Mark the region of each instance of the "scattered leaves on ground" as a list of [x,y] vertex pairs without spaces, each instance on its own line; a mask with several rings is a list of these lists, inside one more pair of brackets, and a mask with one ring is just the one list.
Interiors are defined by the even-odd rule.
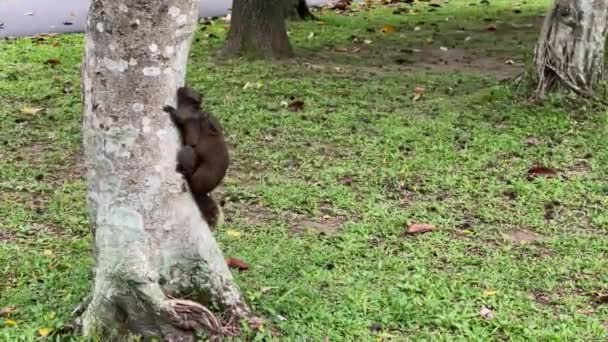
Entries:
[[244,271],[249,269],[249,265],[245,262],[239,259],[233,257],[229,257],[225,260],[229,268],[237,269],[240,271]]
[[6,307],[2,307],[4,308],[0,309],[0,317],[6,317],[10,316],[14,311],[15,313],[15,308],[13,307],[8,306]]
[[425,91],[425,88],[420,86],[418,86],[414,88],[413,93],[412,100],[415,102],[421,99]]
[[435,227],[434,226],[430,224],[418,223],[412,223],[414,224],[410,224],[404,234],[411,235],[425,233],[433,231]]
[[304,108],[304,102],[300,100],[296,100],[288,104],[288,110],[292,111],[293,112],[302,111]]
[[535,166],[530,168],[527,172],[528,178],[544,177],[549,178],[557,176],[558,172],[554,169],[544,166]]

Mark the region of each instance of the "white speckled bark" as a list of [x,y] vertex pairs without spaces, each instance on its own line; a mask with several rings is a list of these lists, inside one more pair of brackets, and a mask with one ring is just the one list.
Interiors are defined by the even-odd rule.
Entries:
[[604,53],[606,37],[608,26],[608,0],[555,0],[555,4],[548,13],[536,48],[535,55],[536,74],[538,79],[537,96],[542,97],[555,87],[561,85],[571,89],[582,95],[592,96],[594,86],[602,77],[604,65]]
[[82,317],[83,333],[89,334],[100,329],[105,333],[114,329],[161,337],[166,340],[187,340],[193,337],[191,331],[202,326],[183,321],[170,298],[186,298],[236,316],[247,316],[248,310],[212,234],[187,190],[185,180],[176,171],[176,156],[179,146],[178,133],[162,108],[165,104],[174,105],[176,88],[184,83],[185,69],[197,15],[197,1],[191,0],[151,1],[135,0],[93,0],[87,24],[83,74],[84,117],[83,130],[88,183],[88,205],[95,242],[95,282],[90,302]]

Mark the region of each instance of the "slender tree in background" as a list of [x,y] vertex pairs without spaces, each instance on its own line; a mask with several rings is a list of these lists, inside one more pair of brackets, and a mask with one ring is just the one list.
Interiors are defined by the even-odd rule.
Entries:
[[608,0],[555,0],[554,5],[547,14],[535,52],[535,62],[537,82],[536,95],[541,98],[557,87],[562,86],[572,90],[583,96],[593,97],[593,88],[602,77],[604,66],[604,53],[608,20]]
[[230,28],[227,35],[224,51],[230,55],[260,55],[264,57],[281,58],[293,56],[292,48],[288,38],[285,20],[287,12],[287,5],[284,0],[234,0],[233,3]]
[[249,311],[237,287],[214,238],[189,193],[184,179],[176,170],[176,156],[179,146],[178,132],[162,109],[165,104],[175,105],[176,88],[184,83],[187,58],[196,22],[198,1],[191,0],[149,1],[129,0],[93,0],[87,23],[83,75],[84,115],[83,129],[88,188],[88,206],[95,246],[95,274],[93,290],[79,320],[84,334],[134,333],[146,336],[158,336],[167,341],[188,341],[193,339],[195,330],[205,330],[216,336],[237,332],[237,318],[249,316]]
[[306,0],[293,0],[296,2],[293,4],[288,4],[287,14],[289,19],[301,19],[305,20],[308,19],[315,20],[316,18],[311,12]]

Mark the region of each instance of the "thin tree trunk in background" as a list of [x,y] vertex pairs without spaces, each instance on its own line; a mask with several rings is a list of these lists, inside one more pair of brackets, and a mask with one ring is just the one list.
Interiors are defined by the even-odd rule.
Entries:
[[[167,341],[193,341],[195,330],[206,330],[216,336],[237,331],[235,318],[247,316],[249,312],[226,264],[222,253],[187,189],[186,181],[176,171],[176,157],[179,146],[178,132],[162,108],[166,104],[175,105],[176,88],[184,83],[186,64],[197,17],[197,0],[152,1],[124,0],[94,0],[90,9],[87,25],[83,72],[84,117],[83,130],[88,186],[88,204],[95,244],[95,281],[90,300],[80,320],[85,336],[100,332],[104,336],[112,332],[158,336]],[[206,308],[212,308],[230,322],[218,320]]]
[[316,18],[311,12],[306,0],[294,0],[290,5],[288,1],[287,14],[288,18],[293,19],[302,19],[304,20],[308,19],[315,20]]
[[281,58],[293,56],[292,48],[288,38],[285,21],[286,11],[286,6],[283,0],[234,0],[232,9],[230,29],[227,35],[224,52],[230,55],[259,55],[264,57]]
[[547,14],[535,52],[535,63],[537,82],[536,95],[541,98],[557,87],[563,86],[585,96],[593,96],[593,88],[602,77],[604,65],[604,53],[608,20],[608,0],[555,0],[555,4]]

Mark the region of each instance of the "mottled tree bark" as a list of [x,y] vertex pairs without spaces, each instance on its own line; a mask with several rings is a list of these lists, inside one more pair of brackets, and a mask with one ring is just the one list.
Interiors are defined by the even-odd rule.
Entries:
[[[176,157],[179,146],[178,132],[162,109],[165,104],[175,105],[176,88],[184,83],[186,64],[197,16],[197,0],[152,1],[130,0],[93,0],[87,24],[83,71],[84,118],[83,130],[88,186],[88,205],[95,245],[95,281],[90,300],[80,320],[84,334],[134,333],[145,336],[157,336],[167,341],[188,341],[194,339],[194,330],[206,330],[216,336],[236,331],[235,318],[248,316],[248,310],[212,234],[188,191],[187,183],[176,171]],[[208,309],[221,314],[220,319]]]
[[287,7],[283,0],[234,0],[233,5],[230,28],[226,40],[224,52],[230,55],[257,55],[265,57],[279,58],[290,57],[294,55],[287,34],[285,19]]
[[556,0],[546,17],[535,53],[535,62],[537,82],[536,96],[543,97],[556,87],[563,86],[585,96],[593,96],[593,87],[602,76],[604,65],[604,53],[608,20],[608,0]]

